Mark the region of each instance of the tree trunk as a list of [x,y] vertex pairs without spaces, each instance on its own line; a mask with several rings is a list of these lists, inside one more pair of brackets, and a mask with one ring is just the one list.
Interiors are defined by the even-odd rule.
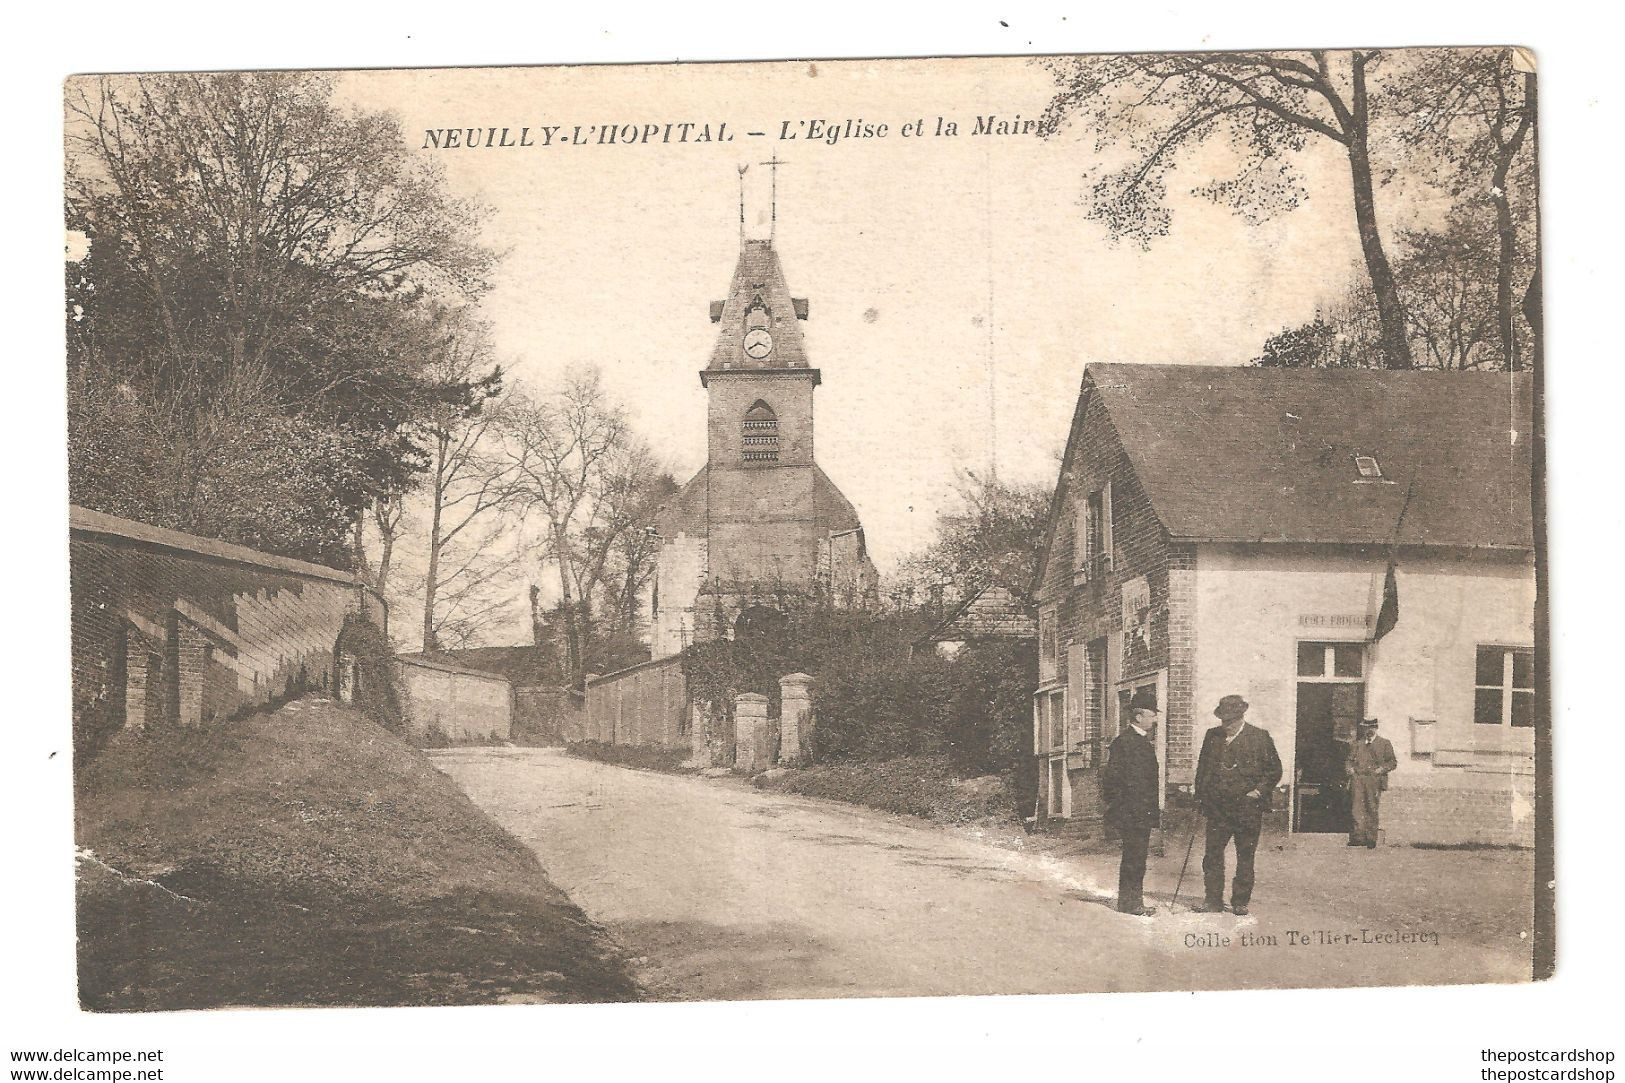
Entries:
[[564,615],[568,671],[573,683],[580,681],[583,675],[581,634],[576,609],[572,584],[573,576],[568,540],[564,530],[560,524],[555,523],[552,528],[555,556],[559,569],[561,592],[561,609]]
[[1533,246],[1533,269],[1530,281],[1522,300],[1523,313],[1531,331],[1531,367],[1540,369],[1543,356],[1543,334],[1540,205],[1538,196],[1539,182],[1537,87],[1537,73],[1529,72],[1526,76],[1525,105],[1530,121],[1529,136],[1536,193],[1534,208],[1535,224]]
[[425,583],[425,603],[423,623],[422,649],[427,652],[438,649],[435,627],[435,607],[441,543],[441,525],[444,490],[437,473],[436,483],[433,492],[431,521],[429,539],[428,566]]
[[1521,367],[1516,346],[1515,307],[1513,297],[1513,275],[1516,257],[1516,231],[1511,209],[1510,196],[1505,187],[1509,162],[1503,162],[1496,170],[1492,192],[1496,213],[1498,245],[1496,304],[1498,333],[1501,337],[1503,369],[1513,371]]
[[1404,311],[1392,269],[1382,243],[1378,226],[1368,144],[1369,106],[1365,73],[1369,55],[1356,52],[1352,61],[1352,97],[1344,128],[1346,134],[1358,234],[1377,306],[1387,368],[1412,369],[1414,364],[1405,324]]
[[1414,369],[1414,363],[1407,335],[1403,308],[1394,275],[1382,243],[1377,223],[1374,193],[1364,120],[1362,116],[1351,134],[1348,149],[1352,176],[1354,205],[1362,252],[1376,302],[1387,369]]

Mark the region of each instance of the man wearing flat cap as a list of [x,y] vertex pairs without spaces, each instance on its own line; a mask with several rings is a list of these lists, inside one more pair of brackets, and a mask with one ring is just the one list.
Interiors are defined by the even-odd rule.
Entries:
[[1201,749],[1195,781],[1196,801],[1206,820],[1204,869],[1205,899],[1202,912],[1221,912],[1224,908],[1224,886],[1227,845],[1234,839],[1236,867],[1231,889],[1231,908],[1236,915],[1247,915],[1254,884],[1254,861],[1264,813],[1271,805],[1274,789],[1282,777],[1282,765],[1269,732],[1245,722],[1248,703],[1239,695],[1224,695],[1214,712],[1222,724],[1208,730]]
[[1121,833],[1122,843],[1117,908],[1124,913],[1145,917],[1155,914],[1155,907],[1145,907],[1142,894],[1150,835],[1160,822],[1159,783],[1160,769],[1153,740],[1159,716],[1156,694],[1146,688],[1134,694],[1128,705],[1128,724],[1112,743],[1102,779],[1107,824]]
[[1352,823],[1348,845],[1375,848],[1378,843],[1380,794],[1387,789],[1388,775],[1399,766],[1391,743],[1377,733],[1379,724],[1375,717],[1360,721],[1357,737],[1345,761],[1350,787]]

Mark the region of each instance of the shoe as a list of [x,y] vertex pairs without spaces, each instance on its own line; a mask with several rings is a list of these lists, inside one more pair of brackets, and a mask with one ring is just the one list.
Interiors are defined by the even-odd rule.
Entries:
[[1226,909],[1222,903],[1205,902],[1193,908],[1193,912],[1204,913],[1221,913]]
[[1157,913],[1157,907],[1142,907],[1124,912],[1133,916],[1144,917],[1151,917]]
[[1358,839],[1350,838],[1345,845],[1352,847],[1363,845]]
[[1237,916],[1246,916],[1250,913],[1248,907],[1243,905],[1232,906],[1232,913]]

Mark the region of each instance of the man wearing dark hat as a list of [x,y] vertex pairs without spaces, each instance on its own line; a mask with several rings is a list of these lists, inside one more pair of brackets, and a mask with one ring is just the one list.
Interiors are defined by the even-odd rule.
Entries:
[[1153,739],[1159,716],[1156,694],[1147,688],[1135,693],[1129,703],[1129,725],[1113,740],[1102,779],[1107,824],[1121,833],[1122,847],[1117,904],[1118,911],[1144,917],[1153,915],[1156,908],[1144,906],[1142,894],[1150,835],[1160,822],[1159,783],[1160,770]]
[[1380,794],[1387,789],[1388,775],[1399,766],[1391,743],[1377,734],[1379,723],[1375,717],[1360,721],[1357,738],[1345,761],[1350,785],[1352,823],[1348,845],[1375,848],[1378,843]]
[[1282,776],[1282,765],[1269,733],[1244,721],[1249,704],[1239,695],[1224,695],[1214,712],[1222,724],[1207,731],[1199,757],[1195,782],[1196,800],[1206,820],[1204,869],[1205,901],[1201,911],[1222,913],[1227,845],[1233,838],[1236,852],[1236,868],[1231,890],[1231,908],[1236,915],[1247,915],[1254,882],[1254,860],[1264,815],[1272,801],[1273,793]]

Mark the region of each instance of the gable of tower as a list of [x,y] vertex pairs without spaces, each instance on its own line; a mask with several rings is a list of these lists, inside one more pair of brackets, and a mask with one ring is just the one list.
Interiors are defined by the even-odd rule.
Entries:
[[[711,320],[719,325],[719,332],[708,369],[715,370],[761,368],[804,368],[808,366],[799,321],[808,319],[808,301],[791,297],[776,253],[769,240],[744,240],[727,299],[711,305]],[[745,351],[748,332],[761,327],[771,335],[772,350],[755,358]]]

